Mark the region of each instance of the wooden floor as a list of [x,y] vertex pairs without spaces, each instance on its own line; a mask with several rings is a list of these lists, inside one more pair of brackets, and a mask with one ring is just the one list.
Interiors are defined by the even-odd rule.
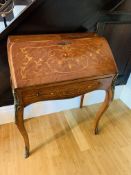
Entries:
[[31,147],[31,155],[28,159],[24,159],[23,152],[23,140],[16,127],[14,123],[0,126],[0,175],[131,175],[131,111],[120,101],[114,101],[108,110],[103,117],[100,126],[101,130],[100,134],[96,136],[92,133],[92,129],[94,120],[94,116],[99,105],[94,105],[89,107],[85,107],[81,109],[77,109],[49,115],[27,120],[25,124],[29,135]]

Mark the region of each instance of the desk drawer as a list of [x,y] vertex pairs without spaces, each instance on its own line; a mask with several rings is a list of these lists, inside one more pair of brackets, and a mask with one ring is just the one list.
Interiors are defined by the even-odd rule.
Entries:
[[34,87],[22,90],[22,100],[25,105],[35,102],[39,101],[48,100],[54,100],[61,99],[72,98],[86,93],[94,90],[103,89],[107,89],[108,85],[109,87],[112,81],[112,78],[105,78],[107,79],[91,80],[85,81],[87,80],[76,82],[66,82],[60,83],[53,85],[45,85],[42,87]]

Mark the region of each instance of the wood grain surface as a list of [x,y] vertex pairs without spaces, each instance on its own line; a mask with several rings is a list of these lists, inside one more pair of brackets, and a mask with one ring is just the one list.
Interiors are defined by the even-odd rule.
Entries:
[[108,76],[116,73],[116,67],[112,53],[108,44],[105,38],[98,36],[95,34],[86,34],[80,33],[82,34],[64,34],[58,35],[60,34],[54,35],[41,35],[39,40],[39,36],[32,36],[32,38],[27,36],[16,37],[16,36],[9,37],[8,42],[8,58],[10,66],[11,72],[11,76],[13,84],[15,88],[27,87],[37,85],[66,81],[82,78],[87,78],[94,77],[98,78],[101,76]]
[[25,121],[25,125],[27,130],[29,134],[31,147],[31,155],[28,159],[24,159],[23,154],[23,142],[16,127],[13,123],[0,126],[0,175],[35,175],[44,175],[42,174],[50,175],[97,175],[130,175],[131,171],[131,112],[122,102],[118,101],[114,101],[108,110],[104,115],[101,125],[103,129],[100,134],[96,136],[92,134],[92,128],[94,121],[94,116],[100,105],[94,105],[80,109],[75,109],[58,113],[43,116],[36,118],[30,119]]

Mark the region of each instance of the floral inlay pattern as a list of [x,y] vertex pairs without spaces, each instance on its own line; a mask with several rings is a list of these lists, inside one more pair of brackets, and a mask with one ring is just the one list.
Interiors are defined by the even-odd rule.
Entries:
[[[111,65],[108,69],[108,71],[112,71],[114,69],[113,64],[110,62],[114,60],[109,58],[113,57],[110,50],[111,49],[107,50],[107,43],[104,38],[97,37],[88,38],[70,39],[59,41],[61,40],[44,40],[38,41],[20,42],[12,43],[11,50],[12,58],[11,62],[14,64],[17,64],[17,68],[15,65],[15,69],[16,81],[19,82],[20,86],[26,86],[26,84],[31,85],[35,83],[36,84],[55,82],[62,81],[60,80],[67,81],[65,80],[75,79],[75,77],[90,77],[92,73],[93,75],[98,76],[98,71],[100,75],[108,73],[106,69],[107,64]],[[101,68],[101,73],[99,70],[99,65]],[[63,45],[62,42],[68,43]],[[91,70],[92,68],[93,66],[93,70]]]

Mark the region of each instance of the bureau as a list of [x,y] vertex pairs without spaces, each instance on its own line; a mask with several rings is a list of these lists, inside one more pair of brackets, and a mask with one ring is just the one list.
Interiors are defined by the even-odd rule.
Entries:
[[26,106],[39,101],[50,100],[54,100],[72,98],[77,96],[81,96],[81,100],[80,107],[82,107],[84,96],[87,93],[96,90],[104,90],[106,93],[104,102],[99,110],[96,115],[96,119],[94,129],[94,133],[97,134],[98,132],[98,125],[101,117],[109,105],[113,98],[114,88],[114,82],[116,78],[118,72],[111,50],[105,38],[99,36],[94,33],[71,33],[69,34],[32,35],[24,36],[10,36],[8,39],[8,58],[10,70],[12,88],[14,96],[15,106],[15,122],[20,132],[24,139],[25,145],[25,157],[29,157],[29,139],[24,124],[24,120],[23,111]]

